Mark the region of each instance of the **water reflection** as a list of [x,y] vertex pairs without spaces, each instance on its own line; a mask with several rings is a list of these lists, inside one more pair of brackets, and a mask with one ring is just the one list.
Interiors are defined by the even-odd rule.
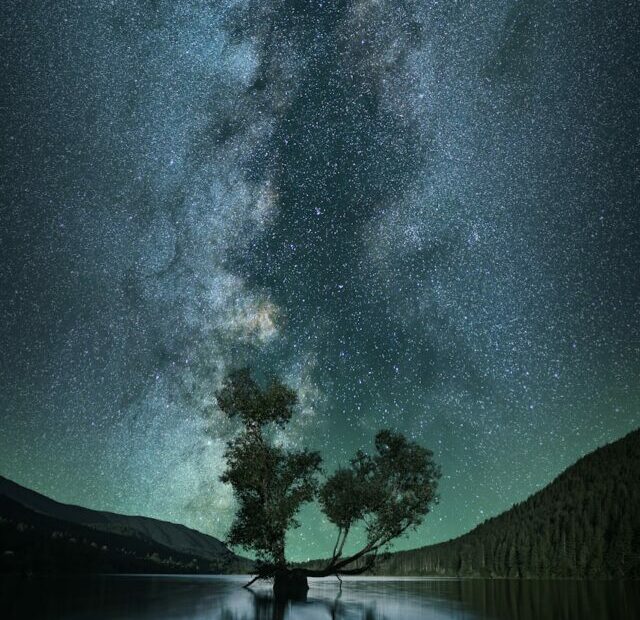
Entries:
[[424,618],[426,609],[430,610],[428,617],[443,620],[454,618],[475,618],[472,614],[463,613],[461,609],[455,610],[459,613],[451,614],[455,606],[448,605],[448,610],[437,608],[442,606],[421,598],[411,600],[405,597],[401,599],[394,596],[386,596],[383,588],[377,595],[364,598],[358,593],[351,591],[351,584],[336,593],[326,593],[312,592],[306,601],[293,601],[285,602],[277,600],[268,592],[251,592],[251,600],[242,601],[242,596],[236,595],[232,599],[225,601],[219,615],[211,616],[223,620],[290,620],[297,618],[308,620],[386,620]]
[[337,582],[332,579],[313,581],[306,601],[281,603],[274,599],[268,586],[250,591],[243,589],[244,577],[206,577],[120,576],[78,580],[0,579],[0,592],[3,618],[81,619],[79,618],[149,620],[412,620],[427,618],[434,620],[573,620],[577,619],[616,620],[640,617],[640,596],[635,582],[527,581],[370,579],[346,579],[341,592]]

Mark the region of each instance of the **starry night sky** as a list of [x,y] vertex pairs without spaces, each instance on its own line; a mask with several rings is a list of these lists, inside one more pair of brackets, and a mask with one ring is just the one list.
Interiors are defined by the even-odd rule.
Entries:
[[[299,417],[279,440],[322,449],[328,471],[359,447],[369,447],[376,428],[393,427],[433,449],[443,469],[440,504],[421,528],[396,546],[404,549],[456,536],[540,488],[578,457],[640,424],[640,49],[640,13],[633,2],[534,0],[323,0],[55,0],[7,0],[0,28],[2,51],[0,253],[0,473],[62,501],[181,522],[223,538],[234,510],[230,490],[219,483],[224,443],[236,428],[216,411],[213,394],[226,368],[250,363],[263,378],[276,372],[300,392]],[[289,555],[295,560],[329,553],[334,533],[312,506],[304,510],[304,526],[290,537]]]

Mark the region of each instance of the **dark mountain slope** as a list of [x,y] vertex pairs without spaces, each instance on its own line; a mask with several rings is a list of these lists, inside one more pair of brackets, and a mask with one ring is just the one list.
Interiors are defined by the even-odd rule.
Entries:
[[486,521],[467,534],[447,542],[385,556],[378,573],[400,575],[457,575],[511,577],[640,577],[640,428],[619,440],[596,450],[577,461],[543,489],[499,516]]
[[215,562],[181,553],[145,538],[121,535],[96,529],[36,512],[5,496],[0,496],[0,573],[91,573],[95,572],[112,573],[124,572],[177,573],[223,572],[230,567],[225,559]]
[[146,517],[124,515],[103,511],[98,511],[77,506],[60,503],[34,491],[28,489],[0,476],[0,495],[8,498],[36,512],[62,520],[117,534],[143,538],[174,550],[180,553],[217,562],[234,557],[227,547],[217,539],[181,525]]

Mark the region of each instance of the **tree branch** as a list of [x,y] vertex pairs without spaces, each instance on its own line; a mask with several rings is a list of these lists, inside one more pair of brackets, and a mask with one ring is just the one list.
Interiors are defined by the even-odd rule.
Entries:
[[332,560],[333,560],[338,556],[337,551],[340,540],[342,533],[342,528],[340,527],[338,531],[338,535],[337,538],[332,554]]
[[[358,552],[348,557],[338,561],[339,555],[332,557],[329,563],[322,569],[317,570],[305,569],[305,575],[312,577],[323,577],[340,574],[346,575],[353,574],[360,574],[372,567],[375,561],[375,554],[386,544],[406,531],[412,524],[408,523],[397,532],[382,539],[370,542]],[[371,560],[367,562],[365,566],[360,568],[348,569],[346,567],[356,561],[369,554],[374,554]],[[347,530],[343,539],[343,545],[346,538]]]
[[261,578],[261,576],[262,575],[258,574],[251,580],[246,584],[242,587],[249,589],[252,584]]
[[334,554],[334,557],[339,557],[342,555],[342,551],[349,532],[350,527],[348,526],[347,526],[344,531],[344,535],[342,541],[338,550],[337,555]]

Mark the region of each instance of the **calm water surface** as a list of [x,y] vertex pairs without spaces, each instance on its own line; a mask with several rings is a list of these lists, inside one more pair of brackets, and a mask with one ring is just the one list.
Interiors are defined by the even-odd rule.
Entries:
[[5,579],[0,581],[3,611],[0,616],[4,618],[54,619],[209,620],[411,620],[419,619],[454,620],[613,620],[640,619],[640,582],[568,581],[537,581],[371,578],[345,579],[341,592],[335,579],[313,580],[306,602],[275,603],[267,586],[249,591],[240,587],[247,579],[241,576],[210,577],[190,576],[114,576],[82,579]]

